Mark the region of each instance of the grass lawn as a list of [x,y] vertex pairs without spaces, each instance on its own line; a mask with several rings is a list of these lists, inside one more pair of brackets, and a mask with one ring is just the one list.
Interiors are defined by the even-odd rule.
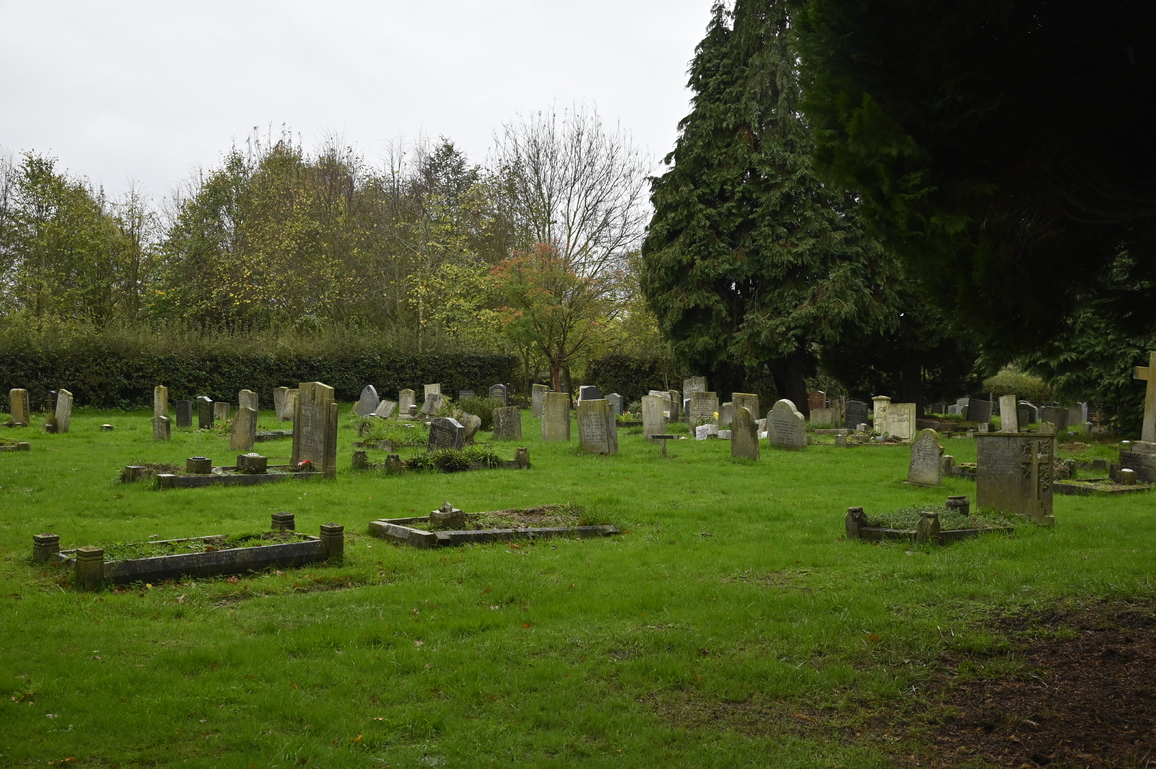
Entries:
[[[540,443],[537,422],[524,412],[524,442],[494,445],[504,460],[520,445],[529,447],[532,469],[392,476],[350,471],[355,422],[342,416],[338,478],[241,488],[153,490],[148,483],[120,484],[124,464],[179,463],[196,454],[233,465],[227,434],[174,428],[171,443],[153,442],[149,413],[78,410],[69,435],[44,434],[40,416],[32,427],[0,430],[0,438],[30,441],[31,451],[0,454],[0,766],[153,767],[605,766],[610,767],[891,767],[924,762],[938,723],[930,688],[948,659],[967,659],[971,675],[1029,676],[991,621],[1000,616],[1107,600],[1154,601],[1155,499],[1148,494],[1109,498],[1055,497],[1055,529],[1022,525],[1013,536],[989,535],[944,548],[846,541],[843,534],[845,508],[858,504],[871,513],[975,495],[975,482],[950,477],[935,490],[906,486],[907,446],[811,447],[795,453],[762,448],[762,462],[731,461],[727,441],[670,441],[668,458],[633,430],[621,429],[618,456],[580,454],[575,428],[571,444]],[[298,531],[315,535],[327,521],[346,526],[345,564],[83,593],[58,568],[31,564],[32,534],[54,531],[64,547],[259,531],[280,511],[295,513]],[[468,512],[568,503],[624,531],[621,537],[420,550],[368,537],[368,521],[428,514],[447,500]],[[272,465],[289,462],[290,440],[257,444]],[[975,461],[975,441],[955,438],[944,443],[957,462]],[[263,411],[259,430],[286,428]]]

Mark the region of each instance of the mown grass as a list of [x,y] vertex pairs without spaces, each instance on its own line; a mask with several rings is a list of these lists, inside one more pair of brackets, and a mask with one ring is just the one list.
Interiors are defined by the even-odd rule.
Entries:
[[[974,482],[948,478],[938,490],[904,485],[908,448],[813,446],[797,453],[763,449],[762,462],[731,461],[726,441],[671,441],[667,460],[658,447],[622,430],[618,456],[584,455],[571,444],[541,444],[535,419],[523,423],[532,469],[395,475],[350,472],[354,425],[342,420],[337,481],[164,491],[117,482],[123,464],[182,463],[197,453],[231,465],[226,434],[175,430],[172,443],[153,443],[147,414],[80,411],[68,435],[42,434],[39,426],[3,430],[4,437],[33,442],[32,451],[0,455],[0,765],[109,767],[482,766],[521,763],[534,766],[885,766],[923,747],[919,732],[872,734],[870,717],[916,706],[945,653],[996,654],[1007,642],[983,626],[995,614],[1072,599],[1152,597],[1153,499],[1148,495],[1102,498],[1056,497],[1056,529],[1027,527],[942,548],[845,541],[844,510],[858,504],[870,513],[942,503],[951,494],[974,495]],[[83,594],[72,589],[65,573],[29,562],[33,533],[55,531],[65,546],[253,532],[278,511],[295,512],[298,532],[315,533],[325,521],[346,525],[345,564]],[[560,540],[427,551],[394,546],[366,535],[370,519],[424,515],[447,501],[468,512],[568,503],[621,527],[624,535],[607,540]],[[288,462],[291,443],[285,440],[257,445],[274,465]],[[958,461],[975,461],[974,441],[949,439],[945,445]],[[263,412],[260,430],[284,427]],[[496,444],[500,456],[512,456],[514,444]]]

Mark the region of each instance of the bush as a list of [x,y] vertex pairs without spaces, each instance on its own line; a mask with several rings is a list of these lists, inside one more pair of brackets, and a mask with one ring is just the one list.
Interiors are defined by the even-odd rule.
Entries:
[[480,430],[492,430],[494,409],[502,406],[501,402],[495,399],[475,395],[461,399],[457,405],[460,410],[477,416],[482,420]]
[[1051,389],[1040,377],[1022,372],[1012,368],[1005,368],[995,375],[983,381],[984,390],[997,396],[1016,395],[1018,399],[1024,399],[1037,404],[1045,403],[1051,400]]
[[620,355],[613,355],[590,361],[585,379],[599,387],[604,394],[615,392],[622,395],[624,402],[638,400],[652,389],[659,390],[669,389],[666,382],[670,381],[676,389],[681,387],[682,371],[672,366],[669,361],[661,358],[642,358]]

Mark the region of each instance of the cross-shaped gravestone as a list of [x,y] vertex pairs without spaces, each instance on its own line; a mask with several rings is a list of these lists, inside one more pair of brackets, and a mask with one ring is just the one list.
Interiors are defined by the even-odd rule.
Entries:
[[1133,378],[1137,380],[1146,380],[1147,384],[1145,398],[1142,433],[1141,440],[1145,442],[1156,442],[1156,351],[1151,351],[1149,359],[1149,363],[1147,367],[1138,366],[1134,368]]

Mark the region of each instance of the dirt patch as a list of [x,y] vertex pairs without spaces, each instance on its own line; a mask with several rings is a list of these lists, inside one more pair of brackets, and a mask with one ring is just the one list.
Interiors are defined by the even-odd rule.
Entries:
[[1137,767],[1156,767],[1156,600],[1142,603],[1112,603],[1023,614],[1001,620],[995,627],[1013,644],[1011,653],[979,660],[963,656],[946,659],[946,672],[935,681],[931,690],[931,718],[939,723],[929,727],[932,750],[916,762],[907,757],[900,759],[906,766],[957,767],[962,765],[1008,767]]

